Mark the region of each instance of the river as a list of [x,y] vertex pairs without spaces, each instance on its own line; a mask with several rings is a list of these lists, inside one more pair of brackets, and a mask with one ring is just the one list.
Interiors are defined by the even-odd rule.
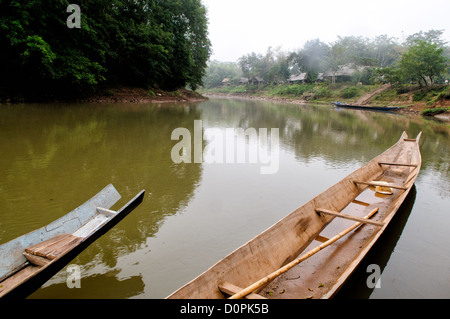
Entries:
[[[423,164],[414,188],[386,231],[338,296],[342,298],[450,298],[450,171],[450,125],[420,117],[353,110],[337,110],[330,106],[281,104],[258,101],[214,98],[204,102],[189,104],[22,104],[0,105],[0,244],[49,223],[77,207],[111,182],[123,197],[113,208],[119,208],[143,188],[147,191],[142,204],[109,232],[95,242],[71,262],[81,270],[81,288],[67,288],[68,271],[64,268],[29,298],[163,298],[201,273],[220,259],[356,169],[395,143],[405,130],[413,138],[422,130],[421,148]],[[186,128],[194,141],[195,124],[200,122],[203,134],[224,133],[226,129],[253,128],[262,136],[261,128],[278,129],[279,147],[270,174],[262,174],[263,164],[236,161],[189,163],[175,163],[171,154],[178,141],[170,137],[176,128]],[[369,289],[366,284],[369,264],[378,264],[382,271],[379,288]],[[235,142],[250,148],[255,141],[242,139]],[[204,151],[211,140],[205,140],[202,146]]]

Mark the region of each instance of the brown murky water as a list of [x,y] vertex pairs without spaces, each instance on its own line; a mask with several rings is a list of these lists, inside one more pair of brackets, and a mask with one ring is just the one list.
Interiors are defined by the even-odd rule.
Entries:
[[[30,298],[163,298],[247,241],[396,142],[404,129],[411,137],[423,130],[421,145],[423,164],[416,185],[388,229],[341,293],[340,297],[369,298],[450,298],[450,234],[447,229],[450,222],[450,125],[417,117],[351,110],[338,111],[328,106],[303,106],[223,99],[212,99],[204,103],[184,105],[146,105],[142,104],[102,105],[41,104],[37,105],[0,105],[0,244],[50,222],[83,203],[109,183],[113,183],[122,196],[117,208],[142,189],[148,190],[144,202],[126,218],[71,262],[81,267],[81,288],[67,288],[68,272],[64,268]],[[259,163],[173,163],[170,152],[177,141],[171,140],[172,130],[182,127],[194,132],[194,120],[202,120],[203,128],[214,128],[220,131],[226,128],[279,128],[280,144],[278,169],[275,174],[261,174]],[[366,270],[368,264],[379,264],[382,270],[380,288],[368,289],[366,283],[369,274]]]

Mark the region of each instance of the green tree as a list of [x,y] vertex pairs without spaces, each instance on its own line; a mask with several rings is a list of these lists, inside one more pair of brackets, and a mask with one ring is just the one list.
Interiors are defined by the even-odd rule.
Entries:
[[208,66],[206,73],[203,79],[204,87],[209,88],[221,86],[223,79],[228,78],[234,84],[238,83],[240,77],[242,73],[237,64],[230,62],[211,61]]
[[290,72],[289,68],[291,59],[289,55],[279,49],[280,48],[274,49],[270,46],[264,55],[253,52],[250,54],[245,55],[240,58],[237,63],[241,70],[243,75],[250,78],[255,76],[263,78],[266,83],[278,83],[286,81],[290,77]]
[[331,72],[332,76],[332,84],[335,84],[336,78],[335,80],[335,75],[342,67],[345,63],[346,62],[345,55],[345,48],[338,42],[334,42],[331,47],[328,55],[325,59],[325,64],[327,68]]
[[377,77],[377,80],[382,82],[385,83],[389,83],[394,84],[399,83],[403,81],[403,78],[400,69],[396,66],[389,66],[391,67],[379,68],[375,69],[375,77]]
[[380,35],[375,38],[372,42],[368,44],[369,46],[370,56],[373,57],[376,66],[383,68],[391,66],[397,62],[400,56],[400,45],[398,45],[394,38],[389,37],[386,35]]
[[343,51],[343,64],[364,65],[371,65],[374,63],[373,58],[370,53],[369,46],[370,48],[370,40],[362,37],[350,36],[343,37],[339,37],[335,44],[339,46]]
[[251,53],[243,56],[239,58],[237,63],[242,71],[243,75],[246,77],[261,76],[262,73],[264,73],[264,68],[263,55],[253,52]]
[[144,87],[158,87],[169,90],[189,86],[195,90],[201,83],[210,53],[210,44],[207,34],[206,10],[199,0],[81,0],[77,2],[81,9],[81,28],[68,28],[65,21],[70,14],[65,11],[70,2],[66,0],[31,0],[27,1],[9,0],[0,0],[0,44],[2,48],[0,52],[0,89],[3,95],[27,95],[32,97],[73,96],[93,92],[101,86],[122,85]]
[[329,54],[330,49],[328,45],[322,42],[318,39],[314,39],[306,42],[304,46],[300,51],[293,53],[291,57],[293,61],[298,67],[301,71],[307,73],[307,82],[312,82],[316,81],[319,73],[324,71],[326,66],[324,62]]
[[291,75],[290,70],[290,61],[289,56],[284,53],[279,53],[275,62],[272,66],[269,72],[270,76],[271,82],[277,83],[281,83],[286,81],[290,76]]
[[422,40],[415,40],[404,55],[401,58],[399,65],[401,71],[405,79],[419,83],[420,86],[426,86],[429,84],[433,84],[435,79],[445,72],[447,68],[447,60],[443,55],[444,50],[436,43],[432,43]]
[[415,41],[419,40],[427,42],[432,44],[436,44],[438,47],[443,48],[446,46],[447,42],[442,39],[442,36],[445,30],[436,30],[432,29],[430,30],[425,32],[421,31],[417,33],[408,36],[406,39],[405,43],[406,47],[408,47],[414,45]]
[[0,80],[0,85],[4,91],[14,94],[25,92],[29,94],[42,96],[54,92],[71,92],[84,90],[103,81],[105,72],[104,60],[100,52],[104,49],[99,42],[95,50],[93,45],[97,40],[91,29],[91,25],[87,17],[81,29],[69,29],[66,24],[68,1],[56,0],[44,0],[18,1],[0,1],[0,10],[2,14],[0,18],[0,41],[2,49],[0,53],[0,69],[2,76]]
[[290,72],[289,67],[290,61],[289,57],[286,53],[281,51],[280,48],[275,49],[275,50],[269,47],[263,60],[265,65],[264,70],[262,75],[266,82],[275,84],[285,82],[290,76]]

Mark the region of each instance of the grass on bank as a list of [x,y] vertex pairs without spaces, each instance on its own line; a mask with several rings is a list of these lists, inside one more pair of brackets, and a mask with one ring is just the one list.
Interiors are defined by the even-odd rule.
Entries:
[[374,85],[358,86],[343,84],[337,84],[332,86],[325,83],[319,83],[317,84],[284,84],[260,86],[256,85],[223,86],[209,89],[202,89],[200,93],[208,93],[212,94],[216,93],[223,94],[244,94],[249,95],[286,98],[304,100],[315,102],[328,102],[338,100],[355,100],[359,97],[375,89],[377,86]]
[[[381,85],[356,85],[349,83],[338,83],[334,85],[326,83],[320,83],[316,84],[284,84],[260,86],[256,85],[251,85],[225,86],[201,90],[201,94],[215,94],[213,93],[236,95],[242,94],[256,96],[285,98],[303,100],[314,103],[337,101],[352,103],[364,95],[377,89]],[[417,85],[395,85],[381,93],[373,97],[370,101],[370,105],[396,105],[405,106],[417,104],[423,104],[427,106],[431,109],[437,107],[439,103],[450,104],[450,87],[447,85],[436,85],[425,87],[420,87]]]
[[428,108],[420,113],[423,115],[426,116],[432,116],[447,112],[448,111],[450,111],[450,107],[437,107],[435,108]]

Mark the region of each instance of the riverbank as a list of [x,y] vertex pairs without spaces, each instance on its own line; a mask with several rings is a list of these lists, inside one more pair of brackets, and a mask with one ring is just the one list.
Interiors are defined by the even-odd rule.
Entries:
[[6,97],[0,97],[0,103],[77,103],[175,103],[198,102],[206,100],[208,99],[206,97],[197,92],[185,89],[180,89],[173,91],[166,91],[162,90],[126,87],[120,87],[116,88],[104,88],[95,93],[80,97],[26,97],[22,96]]
[[[208,98],[228,98],[252,100],[263,101],[267,101],[283,103],[294,104],[305,104],[312,103],[305,100],[299,99],[295,99],[283,97],[267,96],[262,96],[243,93],[211,93],[205,92],[201,94]],[[330,103],[324,102],[316,102],[316,104],[328,104]]]
[[152,90],[148,90],[141,88],[129,88],[123,87],[119,88],[107,89],[92,96],[83,99],[82,102],[97,103],[169,103],[192,102],[198,102],[208,99],[197,92],[184,89],[179,89],[175,91]]
[[[396,112],[421,115],[428,110],[430,115],[439,118],[450,121],[450,89],[448,85],[437,85],[424,88],[411,85],[400,85],[383,87],[378,85],[357,86],[343,83],[332,86],[321,83],[316,85],[304,84],[297,84],[289,85],[285,84],[279,85],[261,87],[251,86],[232,86],[208,89],[200,92],[207,97],[227,97],[296,104],[319,104],[328,105],[332,102],[339,101],[343,103],[359,105],[358,101],[364,101],[363,105],[372,106],[396,106],[401,107]],[[435,114],[434,109],[442,111],[440,114]]]

